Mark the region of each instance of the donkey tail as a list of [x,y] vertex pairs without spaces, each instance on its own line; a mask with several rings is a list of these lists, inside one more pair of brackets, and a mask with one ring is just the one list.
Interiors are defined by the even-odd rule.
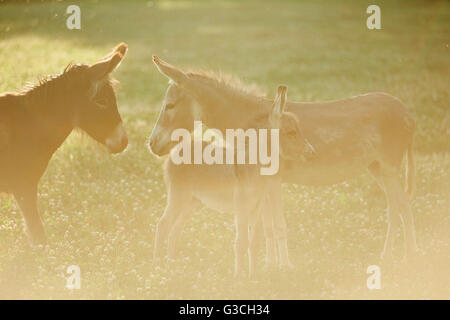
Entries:
[[406,178],[406,190],[410,198],[411,199],[412,199],[415,193],[416,189],[416,175],[415,160],[413,147],[413,143],[412,140],[408,147],[407,152],[407,157]]

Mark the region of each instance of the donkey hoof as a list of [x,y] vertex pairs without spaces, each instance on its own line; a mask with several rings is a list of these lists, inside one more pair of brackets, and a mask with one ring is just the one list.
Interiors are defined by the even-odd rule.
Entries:
[[34,235],[36,236],[31,236],[30,241],[31,239],[31,244],[34,246],[43,246],[47,245],[47,240],[45,235]]
[[174,257],[167,256],[165,259],[165,262],[170,265],[172,265],[177,263],[177,259]]
[[252,281],[252,282],[257,281],[257,277],[255,271],[250,271],[248,277],[249,280]]
[[181,256],[178,252],[174,253],[176,252],[171,252],[167,254],[167,258],[169,261],[173,261],[177,260],[181,258]]
[[384,264],[392,264],[394,259],[392,253],[390,253],[382,252],[380,256],[381,263]]
[[162,264],[163,262],[163,258],[162,258],[159,256],[154,256],[152,261],[154,265],[158,265],[157,266]]

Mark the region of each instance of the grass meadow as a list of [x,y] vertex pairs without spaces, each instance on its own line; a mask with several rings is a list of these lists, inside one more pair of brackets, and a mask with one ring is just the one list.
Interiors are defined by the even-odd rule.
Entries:
[[[128,55],[114,75],[120,82],[118,89],[119,108],[129,133],[130,145],[124,153],[114,157],[87,136],[74,132],[55,154],[40,184],[39,205],[49,239],[48,247],[31,247],[23,230],[23,217],[13,197],[0,194],[0,299],[176,299],[180,298],[201,299],[330,299],[450,298],[450,59],[450,3],[446,1],[376,1],[381,8],[382,30],[367,30],[366,23],[368,1],[133,1],[0,2],[0,92],[13,91],[48,74],[60,73],[69,62],[93,63],[122,40],[130,45]],[[396,264],[381,268],[382,289],[370,291],[366,286],[366,267],[379,264],[387,226],[384,195],[367,173],[338,185],[319,187],[288,185],[283,186],[289,245],[295,270],[271,272],[261,270],[252,281],[233,281],[233,215],[202,209],[188,223],[181,237],[178,259],[159,266],[152,264],[152,248],[156,222],[162,214],[166,201],[161,160],[152,155],[147,148],[147,141],[156,120],[168,80],[158,73],[151,60],[152,53],[178,66],[202,68],[234,74],[247,83],[256,83],[272,98],[279,83],[289,85],[289,99],[308,101],[336,99],[373,91],[384,91],[400,98],[412,111],[417,123],[415,146],[417,166],[417,192],[412,204],[419,246],[424,254],[416,261],[403,262],[400,229],[395,249]],[[66,6],[75,3],[81,7],[82,30],[66,29]],[[82,282],[79,290],[66,289],[66,268],[71,265],[80,265]]]

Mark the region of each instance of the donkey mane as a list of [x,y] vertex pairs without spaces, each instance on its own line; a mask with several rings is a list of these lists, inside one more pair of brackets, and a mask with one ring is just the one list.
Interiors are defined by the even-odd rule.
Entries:
[[258,99],[264,99],[266,95],[256,84],[246,84],[239,78],[233,75],[219,71],[220,72],[216,72],[209,70],[194,69],[187,72],[188,76],[194,79],[200,80],[222,90],[224,90],[233,95],[238,96],[251,96]]
[[[78,77],[82,71],[88,68],[88,65],[84,64],[75,64],[71,62],[64,69],[61,73],[54,75],[48,75],[38,79],[38,83],[27,83],[17,94],[21,96],[26,96],[36,102],[42,102],[51,97],[54,99],[62,98],[65,94],[65,89],[67,82],[70,78]],[[114,88],[118,81],[108,76],[103,83],[109,83]]]
[[64,69],[61,73],[54,75],[48,75],[44,77],[38,79],[38,83],[33,83],[29,82],[19,91],[19,95],[25,95],[35,93],[42,91],[46,91],[54,87],[57,82],[61,82],[62,80],[66,80],[68,75],[72,75],[78,70],[85,67],[85,65],[81,65],[72,63],[69,63]]

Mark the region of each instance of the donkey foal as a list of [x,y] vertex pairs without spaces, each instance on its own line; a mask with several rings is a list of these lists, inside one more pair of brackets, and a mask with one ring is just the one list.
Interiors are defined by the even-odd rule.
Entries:
[[[281,184],[278,175],[270,176],[260,176],[259,165],[215,164],[199,164],[195,165],[185,164],[175,165],[169,158],[166,159],[164,173],[168,194],[168,201],[164,213],[157,226],[154,247],[154,260],[161,256],[163,242],[167,240],[167,250],[169,258],[174,258],[175,245],[187,220],[200,202],[210,208],[224,212],[235,212],[235,226],[236,230],[235,249],[235,277],[244,271],[245,254],[249,251],[249,271],[250,275],[254,274],[255,256],[253,249],[255,240],[254,231],[257,220],[262,216],[265,234],[267,241],[267,259],[272,264],[276,254],[275,241],[277,234],[285,235],[285,225],[282,212],[272,212],[261,208],[266,202],[270,203],[272,187]],[[287,91],[286,86],[280,86],[271,114],[263,114],[253,120],[252,124],[260,128],[280,129],[280,147],[281,153],[293,159],[297,159],[302,156],[303,151],[298,148],[297,140],[304,144],[303,138],[295,115],[284,111]],[[284,263],[289,264],[286,250],[281,257]],[[226,154],[226,147],[224,149],[222,154]],[[270,141],[271,144],[279,141]]]

